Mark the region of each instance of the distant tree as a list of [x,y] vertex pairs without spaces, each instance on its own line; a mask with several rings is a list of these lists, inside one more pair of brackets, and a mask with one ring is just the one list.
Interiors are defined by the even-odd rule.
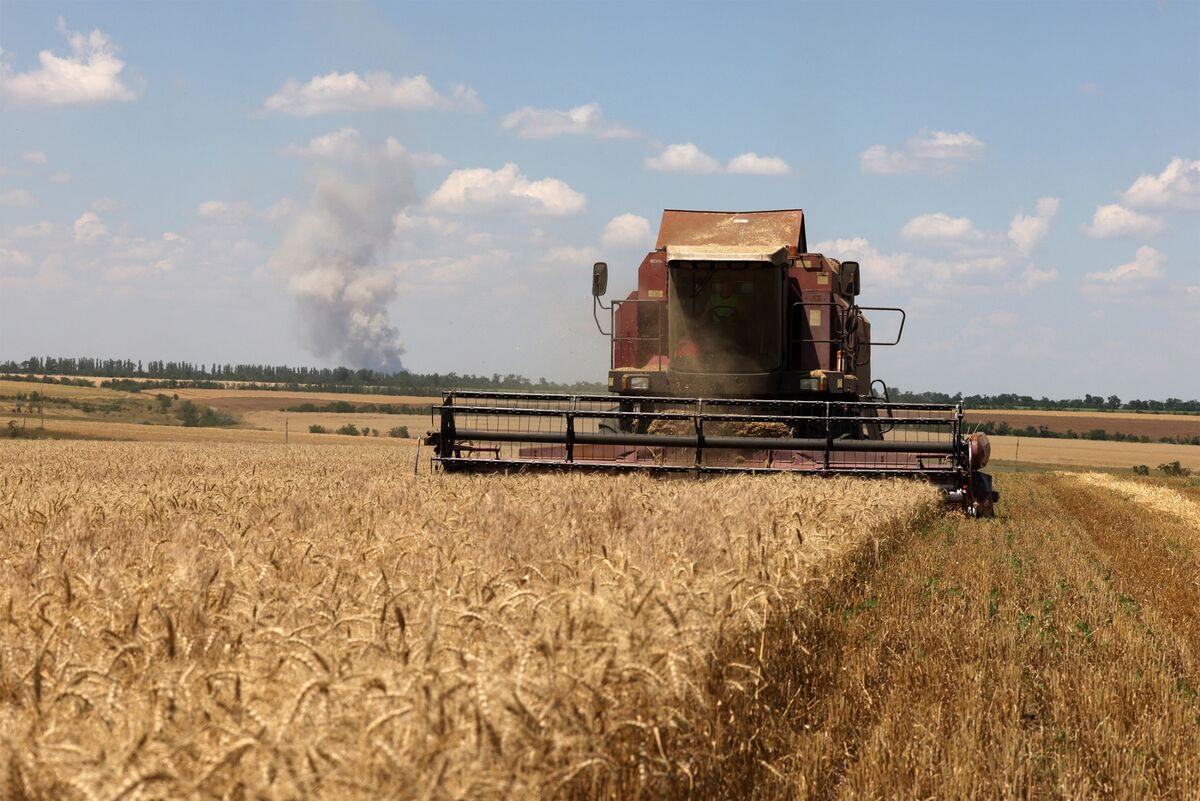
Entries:
[[308,427],[309,433],[320,434],[324,434],[328,433],[328,429],[322,425],[316,424],[312,424]]
[[337,429],[336,432],[338,434],[356,436],[360,435],[360,431],[354,424],[350,423]]

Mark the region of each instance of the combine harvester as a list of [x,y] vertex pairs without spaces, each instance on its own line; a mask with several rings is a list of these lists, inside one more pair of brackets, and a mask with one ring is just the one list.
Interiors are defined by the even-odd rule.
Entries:
[[[751,212],[664,211],[656,245],[639,266],[637,291],[606,306],[600,299],[607,289],[607,264],[593,265],[592,290],[597,327],[611,340],[610,395],[572,395],[451,390],[434,409],[441,424],[425,438],[435,449],[434,461],[447,471],[499,471],[537,469],[637,470],[692,473],[795,472],[804,474],[926,478],[944,490],[946,499],[974,516],[991,516],[998,495],[984,472],[991,448],[985,435],[964,433],[961,405],[890,403],[886,384],[870,377],[871,347],[898,345],[906,314],[897,307],[859,307],[860,264],[808,252],[802,210]],[[895,339],[874,342],[865,312],[898,314]],[[608,330],[601,324],[600,309],[608,313]]]

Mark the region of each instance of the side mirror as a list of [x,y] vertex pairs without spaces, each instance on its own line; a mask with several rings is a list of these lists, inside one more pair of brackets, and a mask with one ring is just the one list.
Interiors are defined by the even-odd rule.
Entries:
[[604,262],[597,262],[593,265],[592,282],[592,295],[597,298],[602,296],[606,293],[608,279],[607,272],[607,264]]
[[857,296],[860,292],[860,286],[859,263],[852,261],[845,261],[840,264],[841,286],[841,291],[844,296]]

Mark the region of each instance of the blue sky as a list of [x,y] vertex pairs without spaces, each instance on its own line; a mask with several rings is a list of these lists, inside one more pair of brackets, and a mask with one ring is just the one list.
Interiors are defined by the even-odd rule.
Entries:
[[875,373],[904,388],[1155,397],[1200,395],[1200,57],[1200,3],[918,4],[215,4],[12,3],[0,2],[0,359],[36,353],[408,367],[421,371],[516,372],[559,379],[600,378],[607,368],[606,341],[593,329],[588,288],[591,261],[608,260],[612,293],[627,292],[663,208],[805,208],[810,248],[862,262],[865,304],[904,305],[910,318],[901,346],[876,353]]

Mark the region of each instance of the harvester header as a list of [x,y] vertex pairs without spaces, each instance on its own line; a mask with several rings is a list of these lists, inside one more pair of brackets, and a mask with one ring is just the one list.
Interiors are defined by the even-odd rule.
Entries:
[[[808,252],[802,209],[748,212],[665,210],[655,246],[639,263],[637,289],[606,304],[607,263],[593,265],[592,290],[597,327],[610,340],[609,395],[561,395],[449,391],[436,409],[441,424],[426,440],[435,446],[435,460],[446,470],[572,469],[719,472],[780,472],[924,477],[945,489],[946,497],[976,515],[990,515],[996,495],[983,468],[991,451],[985,436],[965,434],[961,406],[890,403],[886,383],[871,377],[871,348],[899,344],[906,316],[901,308],[859,306],[860,264]],[[874,341],[866,312],[896,315],[895,337]]]

